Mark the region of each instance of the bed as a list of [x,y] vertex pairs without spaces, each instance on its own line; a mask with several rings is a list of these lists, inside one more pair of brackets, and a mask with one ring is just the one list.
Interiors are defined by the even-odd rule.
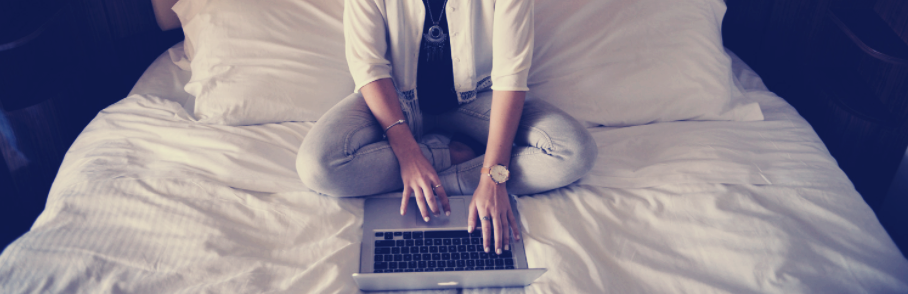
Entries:
[[[600,150],[592,172],[573,185],[540,194],[516,196],[529,266],[548,268],[548,272],[526,288],[442,290],[426,292],[518,293],[908,293],[908,263],[807,122],[785,100],[768,91],[757,74],[729,50],[707,53],[729,59],[728,102],[737,105],[735,115],[699,119],[602,122],[579,106],[572,112],[586,120]],[[70,148],[49,195],[45,209],[29,232],[3,250],[0,260],[0,293],[349,293],[358,291],[350,275],[358,272],[363,198],[337,199],[309,191],[298,178],[294,164],[298,148],[313,121],[247,122],[203,122],[199,112],[200,94],[190,94],[197,70],[190,56],[204,45],[184,42],[175,45],[152,63],[127,97],[101,111]],[[320,24],[336,30],[340,21],[336,3],[303,0],[305,8],[324,12]],[[319,54],[314,69],[326,75],[343,74]],[[559,19],[538,13],[554,2],[537,0],[537,25]],[[545,94],[558,79],[545,79],[536,92]],[[553,58],[537,63],[544,69],[560,60]],[[565,33],[543,27],[537,35]],[[328,53],[339,44],[317,43]],[[557,105],[570,109],[573,101],[559,100]],[[543,48],[536,53],[545,56],[553,49]],[[749,112],[758,104],[759,116]]]

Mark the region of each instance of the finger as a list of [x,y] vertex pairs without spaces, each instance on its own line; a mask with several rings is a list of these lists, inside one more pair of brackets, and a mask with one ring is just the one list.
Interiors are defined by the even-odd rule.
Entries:
[[471,201],[469,205],[468,212],[468,227],[467,229],[469,233],[473,233],[474,230],[476,226],[477,215],[477,211],[476,207],[475,202]]
[[496,210],[494,217],[493,215],[492,220],[493,232],[495,244],[495,252],[500,255],[502,252],[502,238],[503,240],[501,216]]
[[435,194],[432,192],[431,187],[428,183],[424,183],[426,184],[421,185],[422,192],[424,193],[428,206],[436,217],[440,216],[440,212],[437,203]]
[[409,199],[409,193],[408,189],[404,189],[402,196],[402,200],[400,209],[400,213],[401,215],[405,215],[407,210]]
[[425,205],[425,200],[420,190],[414,190],[414,193],[416,197],[416,202],[420,210],[420,212],[425,222],[429,222],[430,219],[428,215],[428,210]]
[[[451,208],[450,207],[448,198],[443,186],[440,184],[433,186],[433,190],[437,196],[438,196],[441,201],[443,210],[444,210],[446,216],[450,216],[451,212]],[[437,183],[441,181],[437,179],[435,179],[434,183]]]
[[513,211],[509,209],[508,212],[508,218],[511,229],[514,235],[516,241],[520,241],[521,237],[520,234],[520,230],[517,222],[514,216]]
[[510,250],[510,235],[509,230],[510,232],[509,222],[507,216],[503,213],[500,218],[500,230],[501,242],[503,250]]
[[482,229],[484,252],[489,253],[490,251],[490,246],[492,241],[491,220],[486,217],[490,217],[490,213],[486,212],[484,216],[480,220]]

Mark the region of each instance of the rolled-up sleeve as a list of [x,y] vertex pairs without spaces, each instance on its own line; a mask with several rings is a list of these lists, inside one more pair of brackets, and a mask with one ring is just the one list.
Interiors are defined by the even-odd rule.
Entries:
[[493,24],[493,40],[492,45],[493,57],[493,63],[491,75],[493,90],[506,91],[528,91],[527,80],[533,56],[534,34],[533,0],[498,0],[495,5]]
[[345,6],[343,19],[344,25],[345,51],[348,65],[355,84],[354,92],[358,92],[364,85],[383,78],[391,78],[391,64],[387,55],[387,32],[383,16],[377,4],[372,0],[345,0]]

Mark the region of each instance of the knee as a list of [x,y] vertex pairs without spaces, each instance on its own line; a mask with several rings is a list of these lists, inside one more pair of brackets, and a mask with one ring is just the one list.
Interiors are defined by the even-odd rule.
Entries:
[[337,197],[343,197],[345,192],[337,187],[343,187],[343,183],[336,183],[340,178],[329,165],[329,157],[324,150],[308,146],[305,141],[301,146],[297,155],[296,162],[296,168],[298,175],[305,186],[314,191],[321,194]]
[[578,123],[567,135],[563,137],[559,147],[555,152],[561,157],[562,162],[560,170],[561,170],[565,181],[568,184],[578,180],[587,174],[594,167],[598,153],[598,147],[594,139],[588,130]]

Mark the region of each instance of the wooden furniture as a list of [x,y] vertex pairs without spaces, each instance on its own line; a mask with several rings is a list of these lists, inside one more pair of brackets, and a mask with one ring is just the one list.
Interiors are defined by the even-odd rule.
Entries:
[[[723,31],[727,46],[737,53],[762,76],[768,87],[792,104],[812,125],[841,167],[899,245],[903,252],[908,252],[907,219],[900,215],[885,215],[905,211],[908,207],[893,209],[882,206],[889,203],[905,203],[904,199],[885,199],[894,175],[908,144],[908,20],[908,2],[895,0],[859,1],[843,0],[727,0],[729,9]],[[908,197],[895,194],[888,197]]]
[[47,195],[66,151],[88,122],[103,108],[125,97],[147,66],[164,50],[182,39],[181,31],[160,32],[149,1],[76,0],[72,1],[47,0],[0,2],[0,26],[5,28],[0,34],[0,135],[0,160],[0,190],[4,203],[0,208],[0,245],[4,246],[28,230],[45,205]]

